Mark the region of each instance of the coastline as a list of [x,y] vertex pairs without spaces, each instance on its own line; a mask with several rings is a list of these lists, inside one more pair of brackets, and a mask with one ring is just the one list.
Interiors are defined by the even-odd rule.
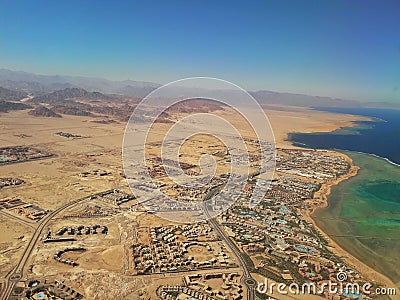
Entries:
[[[387,158],[376,155],[372,153],[366,153],[341,149],[332,149],[318,148],[336,155],[340,155],[346,158],[351,164],[351,168],[348,173],[335,180],[331,180],[322,185],[319,193],[319,199],[311,199],[306,202],[311,207],[306,210],[302,210],[305,219],[310,222],[317,231],[329,242],[328,247],[334,254],[339,256],[350,266],[356,270],[366,279],[371,282],[374,281],[385,287],[391,287],[400,288],[399,282],[391,278],[381,269],[376,269],[373,265],[381,263],[377,260],[364,258],[365,254],[371,253],[368,248],[364,248],[362,244],[353,244],[344,241],[345,237],[340,238],[330,231],[328,227],[321,224],[316,216],[320,215],[324,209],[330,210],[329,199],[336,194],[336,187],[341,183],[346,184],[345,181],[357,176],[359,172],[363,173],[364,167],[359,168],[353,160],[351,154],[367,155],[375,159],[379,159],[389,164],[393,167],[399,167],[399,165]],[[270,118],[274,132],[279,131],[275,136],[277,146],[282,148],[301,149],[316,149],[305,145],[300,145],[295,142],[290,140],[290,133],[304,133],[323,132],[328,133],[344,127],[358,127],[357,121],[377,121],[371,117],[358,115],[338,113],[333,113],[335,119],[330,119],[330,115],[325,115],[326,112],[314,111],[314,113],[323,113],[320,115],[311,115],[309,110],[301,111],[306,117],[311,117],[312,123],[302,119],[305,123],[295,122],[289,122],[295,119],[285,115],[286,123],[278,122],[282,120],[274,119],[274,115]],[[400,296],[390,296],[394,299],[400,299]],[[332,238],[328,233],[332,233]],[[323,115],[324,121],[321,120]]]
[[320,190],[316,194],[314,200],[319,197],[322,201],[317,205],[312,199],[312,208],[306,211],[305,218],[308,221],[313,225],[328,242],[329,247],[332,252],[345,260],[347,264],[357,270],[368,279],[386,287],[394,287],[395,285],[393,281],[385,275],[377,271],[354,256],[342,247],[321,228],[318,225],[314,218],[316,213],[321,209],[326,209],[329,205],[329,200],[328,200],[332,187],[339,184],[343,181],[347,180],[352,177],[357,176],[358,172],[360,168],[354,164],[353,160],[348,156],[340,152],[329,150],[329,151],[342,156],[350,163],[351,167],[348,173],[338,178],[327,182],[322,185]]
[[[299,147],[328,149],[342,151],[350,151],[354,153],[369,155],[373,157],[382,159],[395,166],[400,167],[400,157],[398,154],[400,150],[398,143],[392,142],[394,137],[398,135],[399,119],[400,115],[398,110],[388,109],[336,108],[331,109],[322,107],[323,108],[315,108],[319,111],[325,111],[334,112],[341,115],[339,118],[352,114],[356,117],[362,116],[368,118],[366,122],[355,120],[352,124],[332,130],[328,132],[322,131],[305,132],[302,130],[291,131],[288,135],[287,139],[295,145]],[[336,136],[336,132],[340,132],[339,137]],[[363,128],[366,123],[368,128]],[[385,144],[391,144],[390,148]],[[370,128],[368,124],[372,125]]]
[[359,151],[355,151],[343,149],[339,149],[335,148],[333,150],[337,152],[345,151],[346,152],[352,152],[360,154],[362,154],[374,157],[380,159],[384,160],[388,163],[395,166],[400,167],[400,164],[398,164],[390,160],[389,158],[383,157],[380,156],[372,153],[370,153]]
[[372,122],[372,118],[364,116],[348,114],[341,114],[323,111],[319,111],[308,108],[301,107],[294,107],[274,106],[267,109],[265,107],[265,112],[269,120],[273,130],[277,146],[283,148],[299,148],[299,146],[294,145],[289,139],[289,134],[297,132],[300,133],[309,133],[322,132],[327,133],[346,127],[357,127],[357,122],[363,121]]

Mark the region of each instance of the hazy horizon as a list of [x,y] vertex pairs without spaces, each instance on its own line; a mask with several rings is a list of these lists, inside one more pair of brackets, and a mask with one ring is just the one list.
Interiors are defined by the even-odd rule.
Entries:
[[[4,67],[0,67],[0,71],[3,70],[14,72],[18,72],[40,76],[58,77],[64,77],[81,78],[90,79],[105,80],[113,82],[122,82],[129,81],[138,83],[142,83],[144,86],[148,84],[152,86],[154,85],[161,86],[168,83],[162,83],[151,81],[146,81],[138,79],[139,80],[133,79],[129,79],[115,80],[108,78],[92,76],[77,75],[71,74],[40,74],[29,72],[22,70],[12,70]],[[280,91],[269,89],[265,89],[249,90],[245,90],[251,93],[264,92],[275,94],[283,94],[303,96],[308,96],[314,98],[330,98],[333,100],[356,101],[362,103],[368,104],[369,103],[378,103],[380,102],[390,104],[398,105],[399,101],[394,100],[390,101],[377,101],[379,100],[374,101],[370,101],[363,99],[355,99],[335,97],[329,95],[325,95],[305,94],[293,92],[285,91]],[[93,89],[93,91],[101,91],[99,90]],[[113,94],[111,91],[107,94]],[[83,87],[75,86],[78,88],[82,88]]]

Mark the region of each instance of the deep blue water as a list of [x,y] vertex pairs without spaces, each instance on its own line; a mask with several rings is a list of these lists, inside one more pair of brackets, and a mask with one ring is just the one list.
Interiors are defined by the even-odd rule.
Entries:
[[369,108],[316,108],[317,110],[339,113],[358,115],[372,117],[378,120],[370,122],[357,122],[357,128],[345,128],[329,133],[293,133],[289,135],[289,140],[293,142],[295,145],[323,149],[338,149],[356,151],[374,154],[387,159],[397,164],[400,164],[400,110],[381,109]]

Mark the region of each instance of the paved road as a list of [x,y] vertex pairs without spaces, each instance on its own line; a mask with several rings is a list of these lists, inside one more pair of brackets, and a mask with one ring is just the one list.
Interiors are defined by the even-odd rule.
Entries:
[[[88,196],[83,198],[72,201],[55,210],[42,219],[38,226],[35,230],[33,235],[19,262],[15,268],[7,277],[5,289],[1,296],[0,300],[7,300],[10,296],[16,284],[23,276],[24,269],[29,258],[40,237],[41,237],[44,229],[51,219],[64,210],[83,201],[88,199]],[[238,247],[227,235],[220,227],[219,223],[214,219],[212,219],[206,205],[206,201],[203,201],[203,209],[211,225],[220,237],[228,246],[237,258],[243,271],[242,282],[247,286],[247,300],[256,300],[255,293],[255,285],[248,282],[250,280],[256,281],[251,276],[242,253]]]
[[[244,255],[240,250],[236,244],[234,243],[220,226],[220,225],[216,220],[212,218],[208,210],[206,203],[208,201],[203,201],[203,209],[205,213],[209,223],[217,233],[221,239],[225,242],[237,258],[243,271],[242,283],[244,283],[247,287],[247,300],[254,300],[259,299],[255,295],[256,281],[252,277],[250,272],[248,269]],[[252,280],[254,284],[248,283]],[[207,195],[206,197],[205,199],[207,199]]]
[[[43,229],[44,229],[51,219],[64,210],[85,200],[88,200],[89,196],[75,200],[68,203],[64,205],[53,211],[43,218],[35,230],[33,235],[27,247],[24,251],[20,260],[15,268],[7,277],[6,285],[4,290],[1,296],[0,300],[7,300],[10,296],[16,284],[23,276],[24,269],[29,258],[40,237],[42,236]],[[104,192],[96,194],[90,196],[95,196]]]
[[0,214],[4,214],[3,215],[16,221],[30,227],[34,229],[36,228],[36,223],[32,223],[22,219],[7,212],[3,209],[4,210],[0,210]]

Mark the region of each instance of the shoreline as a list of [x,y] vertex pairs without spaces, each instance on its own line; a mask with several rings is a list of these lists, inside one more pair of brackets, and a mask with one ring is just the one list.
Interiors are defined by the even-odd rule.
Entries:
[[[336,255],[341,258],[350,266],[355,269],[367,279],[375,282],[386,287],[395,287],[395,283],[389,278],[366,264],[354,256],[340,245],[322,229],[318,225],[314,218],[315,214],[320,210],[329,207],[329,196],[331,193],[332,187],[339,184],[344,181],[349,179],[352,177],[357,176],[360,167],[356,166],[351,158],[344,153],[333,150],[327,150],[341,156],[342,156],[350,163],[351,167],[348,173],[335,179],[322,184],[321,189],[316,194],[317,197],[311,200],[312,202],[312,208],[305,211],[305,219],[313,225],[328,242],[329,249]],[[323,200],[318,204],[314,203],[316,198]]]
[[396,163],[392,161],[388,158],[377,155],[378,154],[364,152],[360,151],[356,151],[352,150],[342,149],[334,148],[333,151],[342,152],[340,151],[352,152],[360,154],[362,154],[374,157],[380,159],[381,159],[392,165],[399,167],[400,167],[400,164]]
[[[334,148],[330,149],[322,149],[316,148],[318,149],[311,148],[305,144],[304,143],[296,142],[291,142],[290,139],[287,139],[287,142],[290,142],[293,147],[296,147],[301,149],[320,150],[326,150],[340,153],[345,152],[350,152],[367,155],[370,156],[380,159],[381,159],[392,165],[399,167],[400,167],[400,164],[394,162],[388,158],[387,157],[383,157],[373,153],[364,152],[360,151],[345,149]],[[298,146],[298,145],[302,145],[303,146]],[[295,133],[297,132],[292,132]]]
[[[283,129],[289,129],[276,136],[276,143],[280,148],[297,149],[322,150],[327,151],[334,155],[340,155],[350,162],[351,167],[348,173],[343,175],[338,178],[330,180],[322,185],[320,190],[316,197],[305,202],[310,205],[309,209],[302,210],[305,220],[309,221],[312,225],[328,242],[328,249],[333,253],[344,260],[350,267],[357,271],[369,282],[378,282],[382,286],[399,288],[392,279],[374,268],[366,264],[363,259],[355,257],[356,253],[344,243],[339,244],[334,236],[330,236],[316,224],[317,220],[316,215],[322,210],[330,205],[328,198],[330,197],[332,187],[340,183],[357,175],[360,169],[353,161],[353,160],[347,152],[357,153],[357,151],[342,149],[315,149],[304,144],[300,145],[290,140],[290,133],[306,133],[323,132],[328,133],[344,127],[358,127],[357,121],[361,121],[378,122],[369,116],[351,115],[339,113],[335,113],[336,116],[341,115],[351,116],[352,120],[343,120],[343,122],[328,122],[327,126],[322,127],[309,124],[308,128],[299,128],[300,130],[293,131],[293,127]],[[364,153],[360,153],[381,159],[391,165],[398,167],[400,166],[386,158],[370,153]],[[395,300],[399,296],[390,296]]]

